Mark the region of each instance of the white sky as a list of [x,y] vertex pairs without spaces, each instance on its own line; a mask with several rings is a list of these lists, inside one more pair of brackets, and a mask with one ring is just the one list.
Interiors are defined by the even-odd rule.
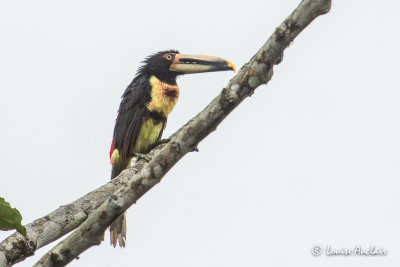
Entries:
[[[268,85],[260,87],[252,97],[247,99],[199,146],[200,152],[187,155],[165,177],[162,181],[128,211],[128,236],[126,249],[110,248],[108,232],[104,243],[82,254],[71,266],[216,266],[361,266],[399,266],[400,262],[400,188],[399,184],[400,136],[399,25],[400,1],[389,1],[334,1],[331,13],[314,21],[292,44]],[[106,183],[111,175],[108,154],[115,119],[121,96],[144,57],[160,50],[173,48],[185,53],[209,54],[229,58],[239,69],[251,57],[301,0],[225,1],[171,1],[141,1],[4,1],[0,3],[0,117],[3,125],[0,134],[0,176],[2,180],[0,195],[20,210],[26,224]],[[178,81],[181,91],[179,102],[170,117],[164,136],[168,136],[201,110],[216,96],[234,74],[230,72],[186,75]],[[312,244],[330,245],[335,248],[353,248],[357,243],[366,248],[372,244],[388,250],[388,256],[327,256],[313,257],[310,252]],[[32,266],[55,242],[17,266]],[[1,240],[12,232],[0,232]]]

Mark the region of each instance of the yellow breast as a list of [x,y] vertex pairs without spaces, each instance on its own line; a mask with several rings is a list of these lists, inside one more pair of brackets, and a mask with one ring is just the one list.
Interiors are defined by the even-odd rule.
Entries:
[[157,121],[157,122],[151,118],[147,118],[149,119],[145,120],[141,127],[136,143],[134,148],[134,152],[138,153],[142,153],[145,154],[149,152],[149,150],[154,143],[159,139],[160,132],[162,131],[164,124],[163,122]]
[[[164,122],[156,121],[151,118],[147,118],[143,123],[139,132],[134,148],[132,152],[144,154],[147,154],[152,147],[159,138],[161,132],[164,126]],[[132,161],[133,157],[125,158],[121,157],[118,149],[114,149],[111,157],[111,161],[113,166],[122,170],[132,166],[133,162]]]
[[160,113],[167,117],[174,107],[175,106],[179,96],[179,89],[177,85],[171,85],[161,81],[157,78],[155,76],[151,76],[150,81],[152,88],[151,96],[152,98],[151,102],[148,103],[147,108],[151,111]]

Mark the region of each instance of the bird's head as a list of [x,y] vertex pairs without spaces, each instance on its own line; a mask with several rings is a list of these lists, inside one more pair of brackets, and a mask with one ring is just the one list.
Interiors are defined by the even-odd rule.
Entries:
[[164,82],[175,83],[177,75],[192,73],[211,72],[217,71],[232,70],[236,71],[235,67],[231,61],[218,57],[202,55],[191,55],[181,54],[176,50],[166,50],[154,54],[146,58],[143,62],[144,63],[138,72],[143,75],[153,75]]

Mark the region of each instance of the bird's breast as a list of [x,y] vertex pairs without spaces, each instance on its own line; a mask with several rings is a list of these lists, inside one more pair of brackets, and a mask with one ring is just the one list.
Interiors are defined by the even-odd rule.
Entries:
[[163,114],[166,118],[175,106],[179,96],[179,88],[177,85],[173,85],[160,81],[156,76],[151,76],[150,83],[152,88],[151,95],[151,101],[147,105],[148,110],[152,112],[157,112]]
[[134,152],[146,154],[159,138],[165,122],[163,121],[154,120],[152,117],[148,117],[150,118],[145,119],[142,125],[134,148]]

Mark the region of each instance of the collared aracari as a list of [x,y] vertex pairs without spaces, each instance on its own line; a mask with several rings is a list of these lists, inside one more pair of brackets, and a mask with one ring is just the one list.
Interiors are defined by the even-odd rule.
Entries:
[[[235,66],[229,61],[218,57],[199,55],[184,55],[175,50],[168,50],[159,52],[150,56],[143,61],[143,65],[139,68],[135,77],[123,94],[116,121],[110,153],[112,168],[111,179],[115,178],[125,169],[131,166],[134,159],[149,152],[160,139],[167,122],[167,117],[174,107],[179,97],[179,89],[176,82],[177,76],[189,73],[214,72],[214,71],[235,70]],[[121,247],[125,247],[126,233],[126,214],[123,214],[114,221],[110,227],[110,242],[115,247],[118,242]]]

